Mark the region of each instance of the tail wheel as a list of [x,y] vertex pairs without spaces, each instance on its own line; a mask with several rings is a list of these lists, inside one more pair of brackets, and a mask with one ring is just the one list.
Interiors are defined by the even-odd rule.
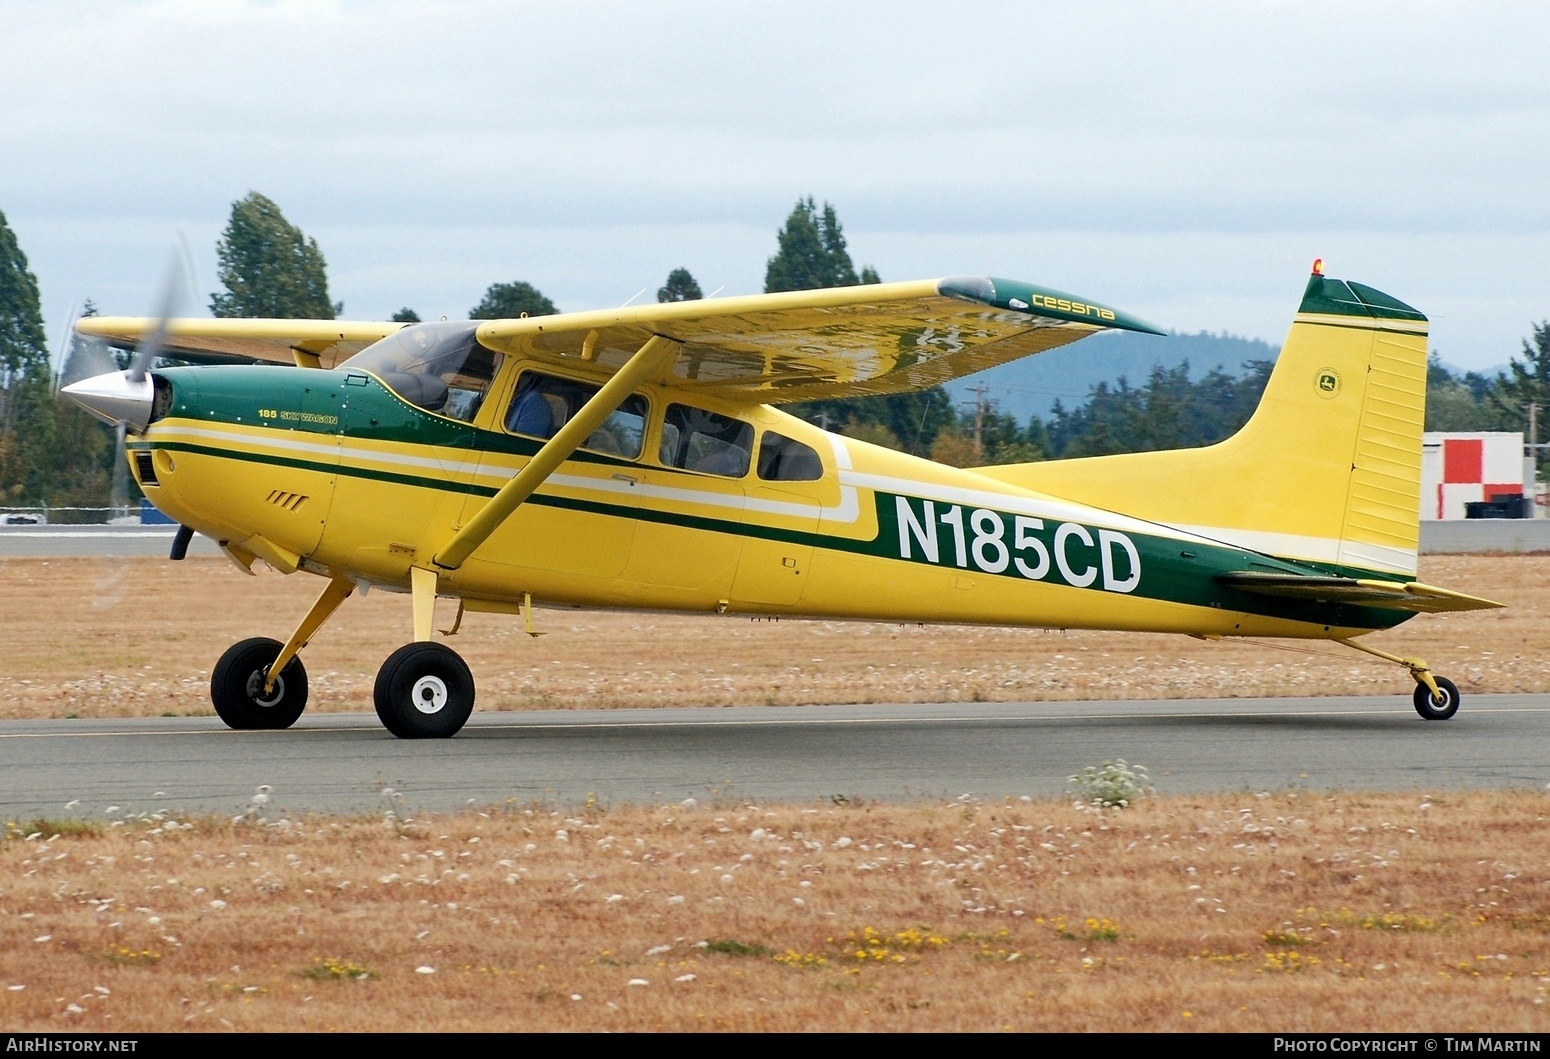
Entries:
[[1413,700],[1416,711],[1425,720],[1445,720],[1451,718],[1458,711],[1460,703],[1460,694],[1455,684],[1446,678],[1434,677],[1439,689],[1442,693],[1441,698],[1434,697],[1430,690],[1424,685],[1418,684],[1414,693]]
[[450,738],[461,729],[473,710],[475,695],[474,680],[466,664],[457,653],[442,644],[431,642],[415,642],[402,647],[389,656],[379,671],[374,688],[374,698],[377,714],[388,731],[400,738]]
[[307,677],[300,658],[293,658],[277,677],[272,688],[265,692],[265,675],[282,650],[282,644],[272,639],[259,637],[242,641],[229,648],[217,662],[211,677],[211,699],[218,716],[231,728],[241,730],[289,728],[301,716],[308,698]]

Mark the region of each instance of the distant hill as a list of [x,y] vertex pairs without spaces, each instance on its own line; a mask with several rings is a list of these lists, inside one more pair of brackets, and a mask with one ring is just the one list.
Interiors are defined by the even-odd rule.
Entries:
[[950,382],[945,386],[956,401],[972,401],[969,387],[988,386],[1000,412],[1012,414],[1021,423],[1036,415],[1046,420],[1057,398],[1068,408],[1085,404],[1092,387],[1101,382],[1115,383],[1122,375],[1133,385],[1143,385],[1156,364],[1170,369],[1188,361],[1191,379],[1198,379],[1217,366],[1231,375],[1242,374],[1248,361],[1275,359],[1279,348],[1260,340],[1224,334],[1199,333],[1158,336],[1126,332],[1109,332]]

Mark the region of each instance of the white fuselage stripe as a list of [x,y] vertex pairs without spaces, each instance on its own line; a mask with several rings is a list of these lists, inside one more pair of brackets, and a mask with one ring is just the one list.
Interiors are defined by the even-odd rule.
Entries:
[[[638,482],[628,478],[599,478],[570,474],[552,474],[547,483],[564,489],[698,505],[722,510],[818,520],[825,526],[855,524],[861,511],[858,489],[879,491],[969,507],[982,507],[1056,521],[1065,521],[1205,545],[1225,545],[1270,555],[1332,563],[1358,558],[1363,565],[1414,575],[1415,553],[1383,546],[1301,535],[1205,526],[1154,523],[1053,498],[934,483],[852,470],[850,453],[842,437],[831,435],[840,489],[840,502],[833,506],[774,500]],[[278,431],[253,434],[200,427],[178,427],[167,430],[167,434],[299,453],[435,471],[444,475],[464,474],[503,483],[515,475],[517,469],[485,465],[466,459],[444,460],[364,448],[345,440],[330,444],[274,436]]]

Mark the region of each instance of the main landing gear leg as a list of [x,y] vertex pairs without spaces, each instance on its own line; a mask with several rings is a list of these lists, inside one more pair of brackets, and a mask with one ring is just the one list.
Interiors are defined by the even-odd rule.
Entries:
[[211,699],[219,717],[232,729],[285,729],[295,722],[304,710],[308,694],[306,672],[297,654],[353,591],[354,583],[343,579],[332,579],[285,644],[263,636],[239,642],[225,652],[212,672]]
[[456,734],[466,722],[474,707],[475,689],[471,672],[458,654],[442,644],[431,642],[437,579],[436,571],[417,567],[410,570],[415,641],[398,649],[383,663],[374,686],[375,711],[388,731],[400,738],[448,738]]
[[1450,679],[1434,676],[1425,660],[1417,657],[1402,657],[1379,650],[1350,639],[1340,639],[1335,642],[1407,668],[1417,684],[1413,697],[1413,704],[1418,714],[1425,720],[1447,720],[1457,713],[1460,703],[1460,692]]

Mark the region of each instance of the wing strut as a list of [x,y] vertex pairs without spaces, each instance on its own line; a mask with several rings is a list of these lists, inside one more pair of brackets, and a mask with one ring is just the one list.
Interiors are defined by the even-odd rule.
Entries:
[[441,570],[456,570],[629,396],[636,387],[663,368],[678,352],[681,342],[653,335],[534,456],[433,558],[434,565]]

